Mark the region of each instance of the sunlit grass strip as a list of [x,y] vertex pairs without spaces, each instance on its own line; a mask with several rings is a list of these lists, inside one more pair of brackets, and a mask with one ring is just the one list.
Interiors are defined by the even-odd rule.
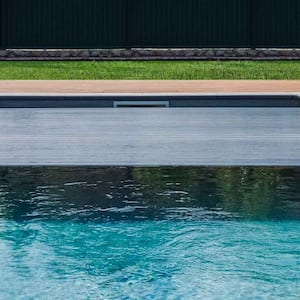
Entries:
[[49,62],[20,62],[2,61],[0,64],[0,80],[14,80],[41,79],[45,80],[54,79],[60,80],[84,79],[88,80],[107,79],[180,79],[184,80],[195,79],[269,79],[300,79],[300,61],[158,61],[138,62],[134,61],[92,62],[59,62],[55,61]]

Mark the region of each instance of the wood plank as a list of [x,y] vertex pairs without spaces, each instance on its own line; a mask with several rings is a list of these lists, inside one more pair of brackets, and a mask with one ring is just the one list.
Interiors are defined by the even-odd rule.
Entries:
[[29,80],[17,81],[12,81],[2,80],[0,83],[0,93],[89,93],[300,93],[300,80],[240,80],[163,80],[159,81],[155,80],[112,80],[86,81],[82,80],[66,81],[59,81],[55,80],[47,81],[34,81]]

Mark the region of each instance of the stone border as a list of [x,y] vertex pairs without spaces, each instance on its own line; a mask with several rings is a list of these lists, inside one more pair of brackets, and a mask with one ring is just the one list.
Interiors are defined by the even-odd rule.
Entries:
[[218,48],[214,49],[210,48],[205,48],[201,49],[197,48],[193,49],[166,49],[135,48],[131,49],[12,49],[0,50],[0,60],[104,60],[102,61],[109,60],[300,60],[300,49],[261,49],[238,48],[237,49],[229,48],[224,49]]

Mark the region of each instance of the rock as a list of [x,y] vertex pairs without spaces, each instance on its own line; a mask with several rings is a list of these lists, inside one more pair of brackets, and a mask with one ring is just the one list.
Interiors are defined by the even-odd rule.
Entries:
[[81,50],[80,57],[84,58],[88,58],[89,56],[89,51],[87,50],[83,50],[82,52]]
[[290,51],[290,55],[288,56],[293,57],[297,57],[297,52],[295,50],[291,50],[293,51]]
[[8,55],[8,51],[6,50],[0,50],[0,57],[7,57]]
[[187,57],[192,57],[196,56],[196,52],[197,53],[195,49],[186,49],[184,52],[184,56]]
[[112,49],[111,52],[112,57],[121,57],[122,55],[122,50],[120,49]]
[[299,58],[300,56],[300,49],[295,49],[294,51]]
[[246,56],[253,57],[260,56],[261,52],[257,50],[253,49],[247,49],[244,53],[245,54],[242,56]]
[[236,57],[236,53],[237,54],[235,50],[231,49],[227,50],[225,50],[224,53],[224,57]]
[[93,50],[89,52],[89,56],[92,57],[99,57],[101,52],[100,50]]
[[99,52],[99,57],[111,57],[111,51],[107,49],[102,49],[104,50],[99,50],[100,54]]
[[212,49],[208,50],[205,52],[205,57],[209,57],[208,58],[210,57],[214,57],[215,55],[215,54],[214,50],[210,50]]
[[237,49],[235,50],[236,56],[237,57],[242,57],[246,56],[246,49]]
[[29,51],[24,51],[20,50],[22,51],[16,51],[15,54],[17,57],[30,57],[31,56],[31,52]]
[[148,57],[153,55],[152,51],[150,50],[138,50],[139,56],[142,57]]
[[72,56],[70,51],[68,50],[64,50],[62,51],[61,52],[60,57],[65,58],[67,57],[71,57]]
[[182,57],[186,56],[185,53],[187,50],[185,49],[176,49],[178,50],[174,50],[174,53],[176,57]]
[[194,49],[195,55],[195,56],[200,57],[204,57],[206,52],[206,49]]
[[48,56],[51,57],[55,57],[60,56],[58,51],[53,50],[49,50],[48,52]]
[[79,50],[69,50],[70,56],[73,57],[78,57],[80,52]]
[[123,49],[121,53],[122,57],[129,58],[127,57],[132,57],[133,55],[133,51],[128,49]]
[[225,53],[225,50],[217,49],[214,51],[214,55],[218,57],[224,57]]
[[279,55],[285,57],[289,57],[290,55],[290,51],[286,50],[280,50],[279,53]]
[[266,57],[266,53],[265,55],[264,51],[258,51],[258,57]]

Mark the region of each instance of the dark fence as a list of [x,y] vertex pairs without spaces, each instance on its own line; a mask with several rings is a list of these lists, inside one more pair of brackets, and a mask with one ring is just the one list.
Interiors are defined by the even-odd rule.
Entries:
[[264,47],[293,48],[300,47],[300,0],[0,0],[1,8],[1,27],[0,44],[1,48],[104,48],[165,47]]

